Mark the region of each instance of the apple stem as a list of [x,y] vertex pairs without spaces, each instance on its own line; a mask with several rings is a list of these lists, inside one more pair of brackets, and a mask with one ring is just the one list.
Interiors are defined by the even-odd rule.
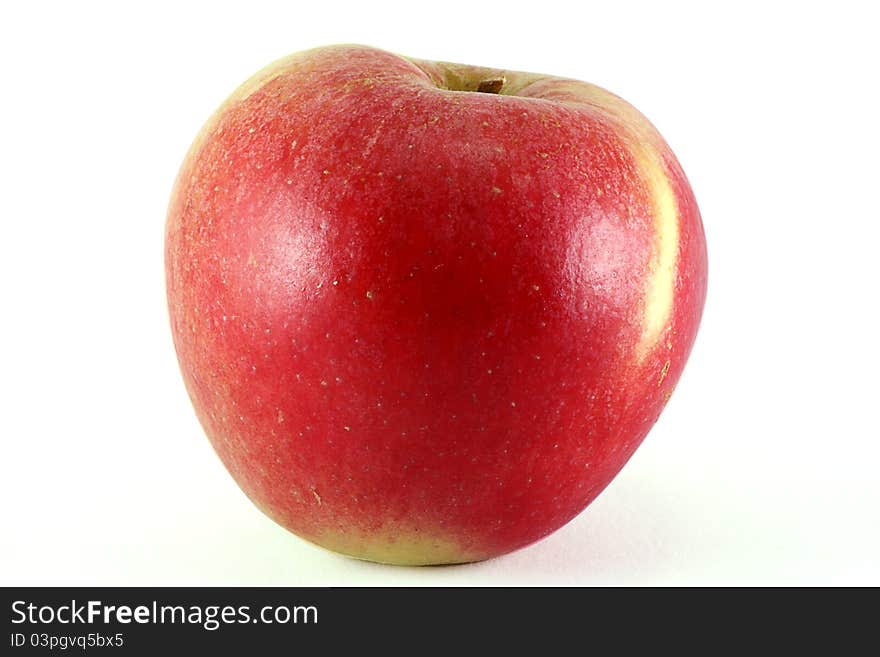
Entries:
[[477,87],[477,91],[483,93],[489,93],[498,94],[506,82],[504,76],[482,80]]

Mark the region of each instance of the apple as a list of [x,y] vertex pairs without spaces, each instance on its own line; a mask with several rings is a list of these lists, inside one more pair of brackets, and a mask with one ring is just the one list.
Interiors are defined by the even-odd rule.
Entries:
[[681,166],[656,129],[631,105],[600,87],[573,79],[413,59],[366,46],[322,47],[293,55],[266,68],[236,91],[207,122],[186,156],[173,191],[166,226],[166,283],[174,343],[189,396],[213,447],[242,490],[267,515],[298,536],[334,551],[362,559],[395,564],[445,564],[487,559],[536,542],[574,518],[605,488],[639,446],[673,391],[695,339],[706,293],[706,244],[697,204]]

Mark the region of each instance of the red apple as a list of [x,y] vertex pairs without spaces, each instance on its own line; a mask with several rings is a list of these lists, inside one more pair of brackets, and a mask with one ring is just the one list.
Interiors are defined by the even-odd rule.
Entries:
[[334,46],[303,52],[273,64],[236,91],[206,124],[185,159],[171,199],[166,236],[167,292],[176,351],[194,408],[217,453],[240,486],[259,508],[293,533],[324,547],[363,559],[400,564],[456,563],[484,559],[526,546],[556,530],[585,508],[623,467],[658,417],[679,378],[697,332],[705,296],[707,269],[705,240],[698,208],[681,166],[654,127],[628,103],[593,84],[542,75],[417,60],[362,46]]

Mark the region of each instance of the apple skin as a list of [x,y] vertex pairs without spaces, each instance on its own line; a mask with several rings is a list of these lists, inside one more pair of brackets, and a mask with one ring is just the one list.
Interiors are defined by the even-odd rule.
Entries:
[[624,466],[656,420],[677,383],[694,341],[705,299],[707,267],[705,238],[697,204],[678,161],[654,127],[628,103],[597,86],[569,79],[410,59],[367,46],[330,46],[296,54],[269,66],[235,92],[202,129],[185,160],[172,194],[166,229],[166,281],[174,343],[188,392],[211,444],[240,487],[263,512],[300,537],[353,557],[394,564],[439,564],[481,560],[521,548],[555,531],[585,508]]

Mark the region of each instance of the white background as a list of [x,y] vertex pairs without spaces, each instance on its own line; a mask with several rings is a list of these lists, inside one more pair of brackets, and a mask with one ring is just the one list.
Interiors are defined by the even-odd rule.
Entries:
[[[722,10],[715,3],[603,2],[260,2],[234,3],[4,3],[0,12],[0,402],[2,533],[0,540],[0,584],[506,585],[510,584],[695,585],[880,584],[880,432],[878,428],[878,259],[880,244],[877,37],[866,3],[740,3]],[[359,42],[414,56],[577,77],[605,86],[639,107],[665,134],[690,177],[704,217],[710,256],[709,294],[700,336],[680,386],[646,442],[611,486],[577,519],[538,545],[481,565],[424,569],[371,565],[336,556],[304,543],[260,514],[239,491],[210,448],[190,406],[173,354],[163,288],[163,223],[171,185],[184,153],[202,122],[237,85],[267,63],[292,51],[339,42]]]

